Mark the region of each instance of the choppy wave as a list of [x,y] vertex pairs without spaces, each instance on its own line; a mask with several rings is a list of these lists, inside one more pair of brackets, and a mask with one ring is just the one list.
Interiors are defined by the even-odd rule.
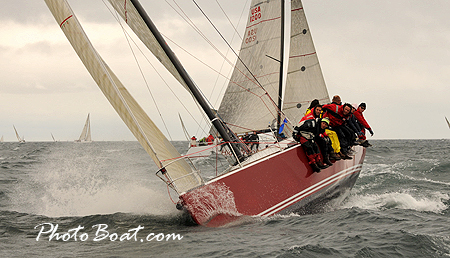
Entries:
[[419,211],[426,211],[440,213],[447,209],[448,207],[447,201],[449,200],[449,195],[444,193],[437,192],[433,193],[428,196],[418,196],[406,191],[404,192],[394,192],[379,194],[351,195],[343,205],[342,208],[350,208],[357,207],[363,209],[375,210],[390,209],[409,209]]
[[[209,228],[194,226],[189,217],[175,209],[168,192],[174,200],[177,196],[153,175],[158,170],[137,142],[95,142],[91,144],[49,143],[3,144],[0,153],[0,244],[6,248],[0,249],[0,257],[53,256],[57,257],[78,256],[82,257],[103,256],[126,257],[175,257],[180,256],[199,257],[450,257],[450,141],[371,141],[374,146],[367,150],[366,158],[360,177],[348,198],[340,206],[335,206],[322,213],[303,215],[293,214],[268,217],[245,217],[223,228]],[[88,229],[97,224],[107,224],[112,231],[123,232],[140,225],[153,232],[175,232],[184,236],[183,241],[167,243],[144,243],[111,241],[91,242],[36,241],[37,231],[36,226],[43,223],[58,223],[62,231],[82,225]],[[205,158],[194,161],[196,166],[203,166],[202,175],[211,176],[215,174],[215,158]],[[187,143],[177,143],[181,154],[185,151]]]

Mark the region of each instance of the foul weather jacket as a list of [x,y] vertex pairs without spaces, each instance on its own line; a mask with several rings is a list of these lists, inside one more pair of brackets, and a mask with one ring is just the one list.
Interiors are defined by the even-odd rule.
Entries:
[[371,130],[371,128],[365,119],[363,115],[363,113],[358,110],[357,109],[354,113],[354,115],[357,120],[362,126],[368,130]]
[[351,114],[349,114],[345,116],[343,113],[344,106],[332,103],[330,104],[323,105],[322,110],[323,108],[324,112],[323,117],[328,117],[330,121],[330,126],[332,127],[336,127],[342,125],[345,121]]
[[315,115],[315,109],[318,107],[314,107],[314,108],[310,110],[310,111],[305,114],[305,116],[298,122],[301,123],[301,122],[306,120],[320,118],[320,114],[317,118]]

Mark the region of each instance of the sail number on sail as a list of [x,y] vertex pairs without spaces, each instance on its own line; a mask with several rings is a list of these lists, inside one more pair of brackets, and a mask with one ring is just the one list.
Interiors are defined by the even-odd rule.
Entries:
[[256,7],[252,9],[251,10],[250,22],[253,22],[258,20],[261,19],[262,15],[261,14],[261,9],[259,5],[258,7]]
[[247,34],[247,38],[245,39],[245,43],[248,44],[254,41],[256,41],[257,37],[257,28],[255,28],[250,30],[249,30]]

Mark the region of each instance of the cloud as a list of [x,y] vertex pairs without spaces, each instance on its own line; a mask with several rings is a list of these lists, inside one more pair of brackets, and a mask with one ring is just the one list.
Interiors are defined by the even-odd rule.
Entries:
[[[321,1],[303,0],[304,6],[330,95],[339,94],[344,100],[353,103],[364,101],[369,105],[365,115],[379,138],[448,138],[448,128],[443,121],[443,115],[450,116],[450,110],[446,105],[450,90],[448,84],[450,77],[450,53],[447,48],[450,42],[450,21],[447,17],[450,2],[442,0],[433,2],[400,0],[396,1],[383,0],[370,2],[354,0],[340,1],[327,0]],[[37,140],[47,138],[46,128],[52,128],[53,133],[72,140],[71,134],[79,134],[87,113],[91,113],[93,126],[106,131],[97,135],[115,135],[106,132],[118,127],[121,132],[127,130],[83,66],[47,8],[44,1],[19,1],[5,1],[0,11],[0,28],[2,35],[0,42],[0,72],[2,80],[0,84],[0,103],[2,109],[0,129],[11,131],[10,126],[14,123],[24,131],[31,125],[36,133],[26,134]],[[78,0],[69,2],[95,47],[102,56],[160,127],[164,128],[139,72],[133,56],[120,28],[103,1]],[[226,45],[197,8],[190,1],[179,1],[175,11],[164,1],[143,1],[142,4],[160,31],[192,54],[217,70],[221,69],[223,58],[176,13],[183,10],[221,52],[227,53]],[[184,139],[177,116],[180,111],[190,131],[195,131],[198,125],[189,118],[189,110],[199,120],[200,116],[189,97],[165,70],[161,72],[172,88],[189,107],[187,112],[175,99],[167,106],[167,99],[172,98],[172,93],[166,89],[163,82],[141,55],[136,54],[157,102],[163,105],[162,112],[166,116],[169,129],[176,139]],[[246,20],[247,10],[242,11],[246,1],[239,0],[221,1],[221,8],[213,0],[198,1],[205,12],[227,39],[231,41],[234,31],[221,9],[223,8],[235,26],[243,12],[242,22]],[[216,82],[218,75],[167,40],[195,81],[208,97]],[[428,123],[414,123],[414,131],[404,129],[419,117],[426,117]],[[221,73],[228,75],[230,67],[225,65]],[[233,48],[239,48],[240,44],[235,36]],[[224,85],[221,76],[215,91]],[[154,65],[159,68],[159,63],[148,55]],[[244,24],[240,24],[238,31],[242,33]],[[129,133],[124,133],[128,140],[133,138]],[[229,53],[228,57],[234,61],[234,56]],[[435,112],[428,111],[432,107],[436,107]],[[220,98],[215,94],[212,99]]]

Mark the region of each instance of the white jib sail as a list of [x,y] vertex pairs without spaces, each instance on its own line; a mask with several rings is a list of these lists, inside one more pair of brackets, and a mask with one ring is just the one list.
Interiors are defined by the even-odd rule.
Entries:
[[[306,110],[313,99],[318,99],[321,104],[329,103],[329,96],[319,63],[317,55],[301,1],[302,0],[291,0],[291,21],[290,50],[286,86],[283,103],[283,112],[294,125],[303,117]],[[300,104],[301,108],[296,107]]]
[[13,126],[14,130],[17,138],[19,142],[24,142],[24,138],[23,137],[21,138],[18,133],[14,125]]
[[[221,117],[235,133],[240,133],[252,130],[258,130],[267,129],[269,124],[277,117],[277,108],[279,81],[280,60],[281,20],[281,2],[273,0],[264,1],[258,0],[252,0],[246,29],[239,56],[242,61],[237,60],[231,79],[218,110],[218,113]],[[261,88],[255,80],[253,74],[262,86]],[[243,65],[247,66],[250,72]]]
[[90,114],[88,114],[86,121],[81,134],[79,138],[79,141],[91,141],[91,137],[90,122]]
[[130,94],[95,50],[68,4],[65,0],[44,0],[66,36],[85,66],[113,107],[143,147],[152,158],[159,168],[165,167],[166,165],[170,164],[166,169],[169,176],[173,180],[177,191],[181,193],[199,185],[203,182],[201,179],[185,160],[181,159],[176,162],[172,163],[174,159],[181,156],[175,148],[156,126]]

